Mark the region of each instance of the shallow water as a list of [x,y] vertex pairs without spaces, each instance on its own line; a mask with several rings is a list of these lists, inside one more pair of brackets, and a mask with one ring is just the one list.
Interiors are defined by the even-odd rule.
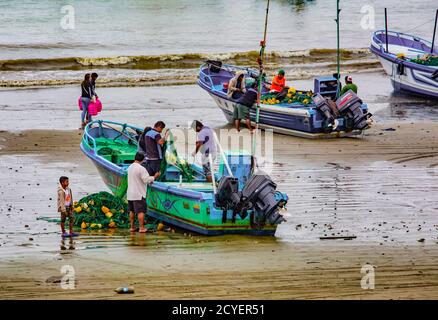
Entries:
[[[2,60],[24,58],[37,58],[83,56],[101,57],[125,55],[161,55],[171,53],[183,53],[224,52],[257,50],[263,32],[266,1],[258,0],[242,0],[231,3],[224,0],[205,0],[199,1],[187,0],[171,1],[153,0],[149,1],[135,0],[88,1],[78,0],[68,2],[47,0],[39,1],[32,0],[20,1],[7,0],[0,3],[0,18],[3,27],[0,31],[0,56]],[[316,48],[336,48],[336,26],[333,20],[336,15],[335,1],[326,1],[322,0],[306,1],[281,0],[271,2],[268,36],[269,50],[290,50]],[[360,23],[363,16],[361,10],[364,5],[373,6],[375,13],[375,29],[383,28],[383,7],[389,7],[389,28],[404,31],[425,24],[414,30],[419,36],[432,37],[434,0],[402,2],[394,0],[372,1],[349,0],[341,2],[341,23],[342,47],[351,48],[368,47],[372,30],[363,30]],[[63,14],[60,9],[67,4],[71,4],[75,10],[75,30],[63,30],[60,25]]]

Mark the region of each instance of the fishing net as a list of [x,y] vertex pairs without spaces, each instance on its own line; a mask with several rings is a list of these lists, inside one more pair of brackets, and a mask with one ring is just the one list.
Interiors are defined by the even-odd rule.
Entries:
[[163,159],[161,163],[160,171],[161,175],[158,180],[160,181],[164,181],[166,177],[165,176],[166,170],[168,165],[171,165],[175,167],[179,170],[183,180],[187,182],[192,182],[194,178],[194,172],[190,164],[185,160],[179,157],[174,141],[174,137],[170,129],[169,131],[169,136],[164,145],[163,144],[164,155]]
[[262,95],[261,99],[261,103],[270,105],[283,103],[292,104],[298,104],[307,105],[312,102],[312,98],[313,92],[311,91],[306,92],[298,91],[294,88],[289,88],[288,92],[284,98],[280,100],[278,98],[279,93],[269,93]]
[[[113,195],[107,192],[101,192],[89,195],[84,197],[74,204],[74,208],[75,226],[84,229],[120,228],[129,228],[130,226],[128,206],[127,200]],[[155,229],[158,221],[154,221],[145,227],[149,229]]]
[[424,65],[429,66],[438,66],[438,56],[431,56],[428,55],[424,57],[416,59],[411,59],[410,61],[415,63]]

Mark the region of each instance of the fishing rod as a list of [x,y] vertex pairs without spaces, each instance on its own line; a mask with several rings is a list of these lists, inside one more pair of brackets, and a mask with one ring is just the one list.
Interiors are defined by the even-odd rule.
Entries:
[[254,156],[255,152],[257,135],[259,126],[260,109],[261,95],[263,78],[263,74],[264,68],[263,63],[265,52],[267,34],[268,20],[269,10],[270,4],[270,0],[267,0],[266,13],[265,17],[264,30],[263,39],[260,43],[260,52],[258,60],[259,67],[258,88],[257,97],[256,116],[256,120],[255,133],[253,136],[253,150],[252,155]]

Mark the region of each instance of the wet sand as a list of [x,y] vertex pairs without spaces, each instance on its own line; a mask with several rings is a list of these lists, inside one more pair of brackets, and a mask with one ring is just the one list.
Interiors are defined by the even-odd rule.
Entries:
[[[18,117],[22,120],[6,122],[0,127],[0,233],[0,299],[113,299],[117,298],[156,299],[160,298],[187,299],[197,298],[204,299],[291,299],[298,298],[321,299],[349,298],[356,299],[438,299],[438,227],[436,194],[438,190],[438,124],[434,117],[436,110],[432,102],[401,96],[391,96],[387,86],[382,84],[377,95],[368,99],[371,111],[376,114],[376,125],[361,138],[314,141],[280,135],[274,135],[274,166],[271,174],[279,189],[291,196],[285,222],[281,224],[274,238],[233,236],[210,238],[180,233],[160,233],[132,236],[124,230],[109,232],[84,232],[71,243],[61,241],[57,224],[36,219],[41,216],[57,217],[55,206],[57,179],[62,174],[70,175],[74,196],[78,199],[84,195],[106,189],[92,164],[79,150],[80,132],[74,128],[78,112],[61,102],[71,98],[65,94],[70,88],[12,91],[7,93],[5,109],[13,120]],[[104,117],[138,124],[166,117],[170,126],[182,126],[195,115],[219,128],[227,128],[224,118],[207,96],[189,87],[171,87],[158,99],[153,88],[133,88],[107,97],[115,101],[122,92],[128,96],[128,110],[112,103]],[[77,281],[75,290],[62,290],[59,283],[46,282],[61,275],[60,268],[66,264],[74,267]],[[375,290],[363,290],[360,285],[362,265],[368,264],[375,266]],[[134,285],[135,295],[117,295],[112,290],[123,285]],[[353,240],[320,240],[321,236],[355,235]],[[39,106],[44,104],[42,97],[54,108],[46,115]],[[364,76],[364,82],[376,82],[380,75]],[[177,106],[172,99],[175,92],[181,93],[185,90]],[[14,102],[17,95],[25,96],[21,101]],[[196,99],[191,102],[192,93],[197,93]]]
[[[283,299],[298,298],[357,298],[361,299],[438,298],[438,280],[436,264],[438,256],[436,207],[437,127],[432,124],[403,124],[391,133],[376,125],[363,139],[346,139],[321,142],[278,136],[274,139],[277,156],[273,176],[281,189],[291,196],[286,222],[279,227],[276,238],[259,238],[234,236],[209,238],[166,233],[130,236],[126,231],[84,233],[71,244],[60,241],[57,224],[34,220],[36,216],[56,216],[49,196],[54,196],[57,175],[70,171],[76,197],[104,189],[94,168],[76,148],[80,137],[77,131],[27,131],[20,133],[2,133],[1,167],[2,181],[8,181],[0,190],[2,197],[1,212],[3,224],[1,231],[0,296],[4,299],[136,298],[140,299],[171,298],[177,299],[206,298],[212,299],[239,298]],[[77,286],[75,290],[62,290],[58,283],[46,283],[47,278],[59,276],[63,264],[75,267]],[[361,268],[366,262],[376,267],[375,290],[364,290],[360,288]],[[121,285],[134,285],[137,293],[127,296],[116,295],[112,290]],[[329,233],[358,236],[353,240],[319,240],[320,236]]]

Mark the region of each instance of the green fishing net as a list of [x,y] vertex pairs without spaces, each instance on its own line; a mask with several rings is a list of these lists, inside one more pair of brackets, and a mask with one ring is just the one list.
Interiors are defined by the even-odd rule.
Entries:
[[422,58],[412,59],[409,61],[419,64],[429,66],[438,66],[438,56],[432,56],[428,55]]
[[174,137],[170,129],[169,132],[169,136],[164,145],[163,144],[164,155],[163,159],[161,163],[160,171],[161,175],[158,180],[163,182],[166,178],[165,172],[166,173],[167,165],[171,165],[175,167],[179,170],[183,180],[187,182],[192,182],[194,178],[194,172],[190,164],[185,160],[179,157],[177,150],[175,146]]
[[[101,192],[89,195],[79,200],[74,206],[74,212],[75,221],[74,225],[83,229],[93,229],[116,228],[129,228],[130,226],[128,206],[127,200],[113,195],[107,192]],[[149,229],[155,229],[158,222],[154,221],[145,227]]]
[[270,105],[283,103],[292,104],[298,104],[307,105],[312,102],[312,98],[313,92],[311,91],[305,92],[301,91],[297,91],[293,88],[289,88],[287,95],[283,99],[279,100],[277,97],[279,93],[268,93],[261,96],[261,103]]

